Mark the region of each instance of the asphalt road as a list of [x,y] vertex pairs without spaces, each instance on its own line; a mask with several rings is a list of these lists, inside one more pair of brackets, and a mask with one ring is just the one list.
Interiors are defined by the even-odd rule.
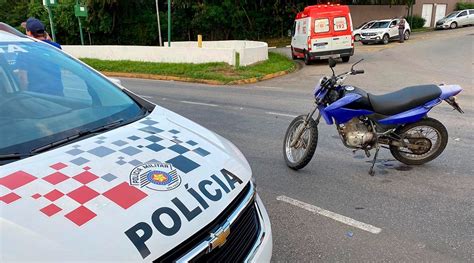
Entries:
[[[228,138],[238,146],[249,160],[256,178],[259,192],[270,215],[274,237],[273,261],[423,261],[450,262],[474,260],[474,175],[473,148],[474,92],[473,43],[474,27],[416,35],[405,44],[393,43],[388,45],[358,46],[351,62],[365,58],[358,68],[365,69],[365,74],[352,77],[345,81],[373,93],[379,94],[412,85],[434,83],[459,84],[465,89],[458,98],[466,113],[462,115],[454,111],[445,103],[437,107],[429,114],[444,123],[449,130],[449,143],[444,153],[436,160],[423,166],[409,167],[395,161],[387,150],[382,150],[375,177],[368,176],[369,161],[363,153],[354,153],[342,145],[334,127],[321,123],[319,127],[320,136],[317,151],[311,163],[304,169],[296,172],[287,168],[282,157],[282,142],[285,131],[294,116],[307,113],[313,105],[312,91],[317,79],[331,72],[324,61],[304,68],[293,74],[248,86],[213,86],[185,83],[128,79],[122,79],[124,86],[160,105],[170,109]],[[335,71],[342,72],[350,68],[350,64],[338,64]],[[349,218],[357,221],[352,226],[341,222]],[[289,54],[287,48],[276,51]],[[325,209],[316,213],[314,207]],[[368,230],[359,229],[368,226]]]

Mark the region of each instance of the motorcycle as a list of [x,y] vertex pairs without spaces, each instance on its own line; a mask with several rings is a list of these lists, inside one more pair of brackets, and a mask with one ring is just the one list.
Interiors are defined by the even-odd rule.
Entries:
[[[363,74],[364,70],[353,69],[362,59],[352,65],[351,70],[336,76],[334,70],[337,62],[330,57],[329,66],[332,71],[332,75],[321,78],[314,91],[315,101],[315,107],[310,113],[296,117],[289,126],[285,135],[283,148],[284,156],[287,166],[295,170],[305,167],[311,160],[315,152],[318,141],[318,125],[322,116],[328,125],[335,125],[340,138],[343,144],[354,151],[363,150],[369,159],[371,155],[369,151],[376,149],[369,171],[370,175],[374,176],[374,168],[380,148],[385,148],[389,149],[394,158],[407,165],[422,165],[437,158],[444,150],[448,141],[448,133],[446,127],[438,120],[428,117],[428,113],[432,108],[445,101],[460,113],[464,113],[456,101],[455,96],[461,92],[462,88],[457,85],[424,85],[408,87],[394,92],[382,95],[376,95],[368,93],[362,89],[349,85],[344,85],[345,79],[351,75]],[[319,115],[313,118],[317,110]]]

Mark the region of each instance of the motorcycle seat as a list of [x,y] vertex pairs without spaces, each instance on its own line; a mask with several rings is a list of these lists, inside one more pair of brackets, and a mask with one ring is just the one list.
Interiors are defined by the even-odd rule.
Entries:
[[380,95],[368,94],[369,99],[374,111],[377,113],[384,115],[393,115],[415,108],[424,104],[439,97],[442,92],[440,88],[436,85],[422,85],[407,87],[397,91],[388,94]]

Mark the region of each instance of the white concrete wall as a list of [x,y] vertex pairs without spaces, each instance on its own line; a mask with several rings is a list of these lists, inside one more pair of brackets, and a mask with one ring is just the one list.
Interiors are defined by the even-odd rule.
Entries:
[[224,62],[235,66],[236,51],[240,54],[240,66],[247,66],[268,59],[268,47],[266,43],[253,41],[203,41],[203,48],[197,48],[197,42],[173,42],[170,47],[138,46],[62,46],[64,51],[78,58],[92,58],[106,60],[124,60],[154,62],[179,63],[195,63]]

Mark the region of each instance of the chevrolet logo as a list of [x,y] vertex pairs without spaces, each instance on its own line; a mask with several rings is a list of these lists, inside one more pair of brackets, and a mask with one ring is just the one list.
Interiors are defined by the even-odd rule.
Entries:
[[225,224],[221,226],[218,230],[210,235],[211,239],[209,243],[209,248],[208,252],[210,252],[217,248],[221,247],[226,243],[227,239],[230,234],[230,223],[226,222]]

